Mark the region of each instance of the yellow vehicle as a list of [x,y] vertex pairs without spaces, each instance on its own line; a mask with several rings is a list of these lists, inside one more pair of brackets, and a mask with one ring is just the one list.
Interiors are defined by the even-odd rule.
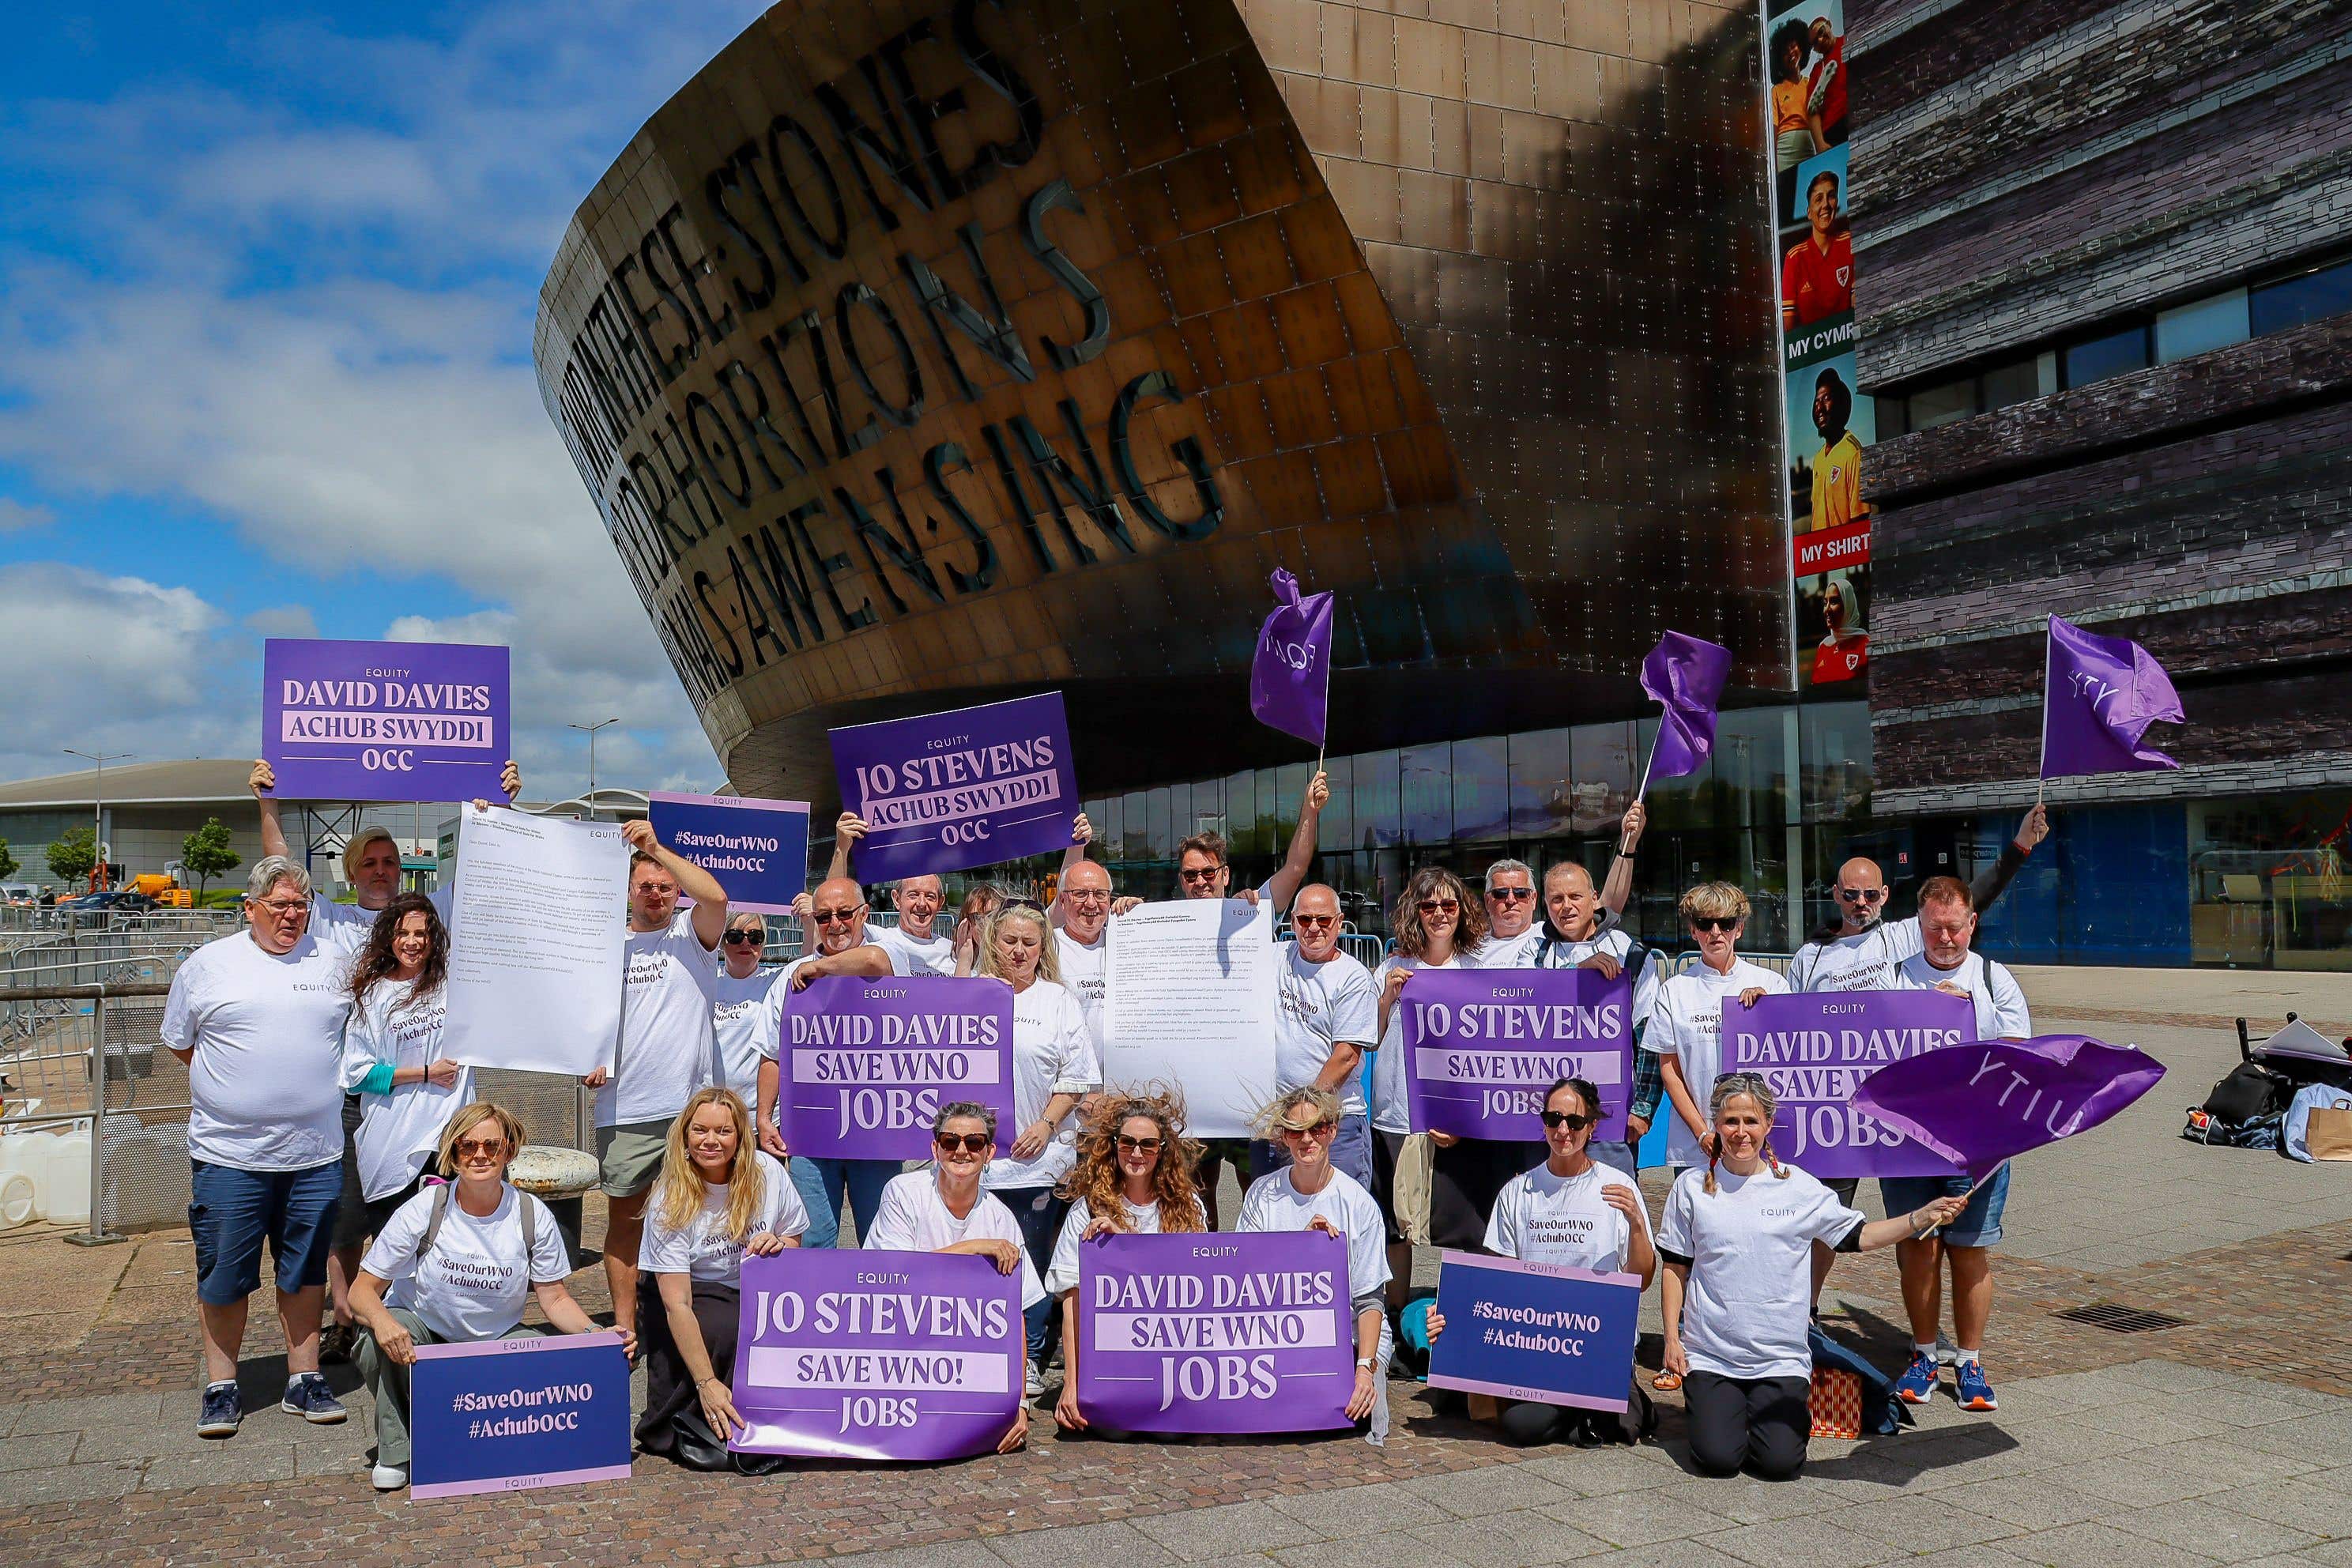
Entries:
[[149,873],[131,878],[125,885],[126,890],[134,891],[154,899],[158,904],[169,908],[188,909],[194,906],[194,893],[182,886],[169,874]]

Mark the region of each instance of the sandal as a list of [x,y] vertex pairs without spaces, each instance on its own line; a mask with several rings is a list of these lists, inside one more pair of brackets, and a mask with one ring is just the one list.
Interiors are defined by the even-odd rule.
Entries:
[[1683,1376],[1670,1371],[1662,1370],[1654,1375],[1652,1381],[1653,1389],[1661,1392],[1675,1392],[1683,1386]]

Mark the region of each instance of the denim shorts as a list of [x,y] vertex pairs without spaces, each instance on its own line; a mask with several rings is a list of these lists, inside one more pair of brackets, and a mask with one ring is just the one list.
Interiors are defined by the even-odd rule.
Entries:
[[199,1300],[207,1305],[225,1306],[240,1302],[259,1288],[262,1248],[267,1240],[278,1290],[286,1292],[323,1286],[342,1185],[342,1162],[339,1160],[300,1171],[249,1171],[193,1160],[189,1220],[196,1253]]
[[[1959,1247],[1991,1247],[2001,1239],[2001,1224],[2010,1180],[2010,1169],[2005,1163],[1991,1181],[1970,1200],[1958,1217],[1937,1235],[1944,1244]],[[1970,1179],[1965,1175],[1881,1178],[1881,1196],[1890,1215],[1897,1215],[1915,1210],[1939,1197],[1966,1195],[1971,1188]]]

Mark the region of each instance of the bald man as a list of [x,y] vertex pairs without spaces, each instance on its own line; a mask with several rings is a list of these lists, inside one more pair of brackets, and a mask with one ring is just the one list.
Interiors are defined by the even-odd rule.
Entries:
[[1098,1054],[1102,1050],[1108,974],[1108,932],[1110,916],[1134,907],[1140,900],[1116,897],[1108,868],[1086,858],[1086,849],[1092,837],[1090,819],[1082,813],[1075,820],[1071,845],[1065,854],[1047,915],[1054,931],[1062,984],[1076,995]]
[[[1318,883],[1301,887],[1290,909],[1295,939],[1279,957],[1276,1024],[1276,1086],[1282,1093],[1310,1086],[1332,1090],[1341,1101],[1341,1121],[1328,1154],[1331,1163],[1370,1190],[1372,1179],[1372,1151],[1361,1064],[1378,1044],[1378,990],[1366,966],[1340,950],[1342,919],[1338,895],[1330,886]],[[1276,1142],[1255,1140],[1249,1148],[1254,1179],[1289,1163],[1287,1151]]]
[[1539,941],[1527,954],[1525,967],[1554,969],[1589,967],[1612,978],[1621,972],[1632,973],[1631,1025],[1635,1045],[1631,1082],[1627,1089],[1628,1139],[1622,1143],[1598,1142],[1591,1146],[1592,1158],[1630,1173],[1637,1168],[1638,1147],[1654,1118],[1664,1089],[1658,1055],[1639,1048],[1658,990],[1659,970],[1650,951],[1635,943],[1624,930],[1609,922],[1607,917],[1614,913],[1581,863],[1563,860],[1548,868],[1544,880],[1546,917],[1539,928]]
[[[845,875],[822,881],[810,896],[805,924],[815,931],[814,950],[786,964],[775,983],[783,998],[803,991],[814,980],[838,974],[880,979],[898,972],[891,953],[868,940],[866,923],[867,908],[860,885]],[[861,1226],[869,1224],[878,1208],[883,1187],[903,1169],[898,1161],[791,1158],[788,1167],[811,1218],[803,1247],[837,1246],[844,1225],[843,1203],[845,1195]],[[765,1056],[758,1070],[757,1139],[768,1152],[782,1159],[790,1153],[777,1114],[780,1085],[779,1038],[772,1035],[763,1042]]]
[[[1890,989],[1898,986],[1900,966],[1924,951],[1920,925],[1916,916],[1895,922],[1882,920],[1889,892],[1882,869],[1874,859],[1857,857],[1841,866],[1835,893],[1841,920],[1799,949],[1788,971],[1791,990],[1798,992]],[[2038,804],[2028,812],[2016,836],[1993,866],[1978,877],[1969,889],[1971,909],[1980,911],[1990,907],[2001,894],[2034,848],[2049,833],[2046,809]]]

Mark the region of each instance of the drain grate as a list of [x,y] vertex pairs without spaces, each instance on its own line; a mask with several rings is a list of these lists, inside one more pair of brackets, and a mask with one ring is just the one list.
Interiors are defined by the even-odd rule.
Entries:
[[2117,1333],[2139,1333],[2169,1330],[2190,1325],[2190,1321],[2158,1311],[2129,1307],[2111,1302],[2095,1302],[2060,1310],[2053,1314],[2058,1318]]

